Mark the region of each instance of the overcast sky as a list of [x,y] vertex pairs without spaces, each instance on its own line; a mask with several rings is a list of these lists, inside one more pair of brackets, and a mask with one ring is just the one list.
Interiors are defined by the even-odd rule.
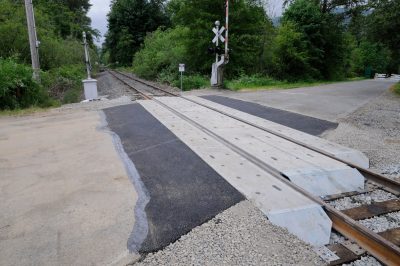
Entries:
[[[110,0],[89,0],[92,5],[90,9],[88,14],[92,21],[92,27],[99,30],[102,35],[104,36],[104,35],[107,31],[107,15],[110,9]],[[103,42],[104,38],[103,36],[100,41],[100,45]]]
[[[107,31],[107,15],[110,9],[110,0],[89,0],[92,5],[89,12],[89,16],[92,20],[92,27],[99,30],[102,35],[99,44],[101,44],[104,40],[104,35]],[[283,0],[270,0],[269,8],[267,12],[270,17],[280,16],[282,12],[282,4]]]

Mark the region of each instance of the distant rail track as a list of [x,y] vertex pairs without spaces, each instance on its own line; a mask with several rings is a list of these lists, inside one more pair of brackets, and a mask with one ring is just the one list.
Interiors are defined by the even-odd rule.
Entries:
[[[208,134],[222,143],[228,146],[247,159],[254,163],[280,180],[315,202],[322,206],[333,223],[333,228],[345,237],[350,240],[350,243],[328,245],[328,248],[338,255],[341,259],[332,261],[329,265],[339,265],[353,261],[359,258],[367,252],[386,265],[400,265],[400,226],[383,232],[377,233],[369,229],[357,221],[390,213],[400,211],[400,201],[398,198],[400,194],[400,182],[386,177],[382,175],[344,160],[338,158],[324,151],[270,129],[259,126],[235,116],[214,108],[199,103],[170,90],[164,89],[152,83],[115,70],[109,70],[109,73],[133,90],[137,92],[141,99],[157,101],[156,102]],[[234,143],[230,143],[211,132],[201,125],[187,117],[183,114],[173,109],[153,97],[168,96],[181,97],[188,101],[202,106],[244,123],[262,130],[296,144],[329,157],[346,164],[351,167],[356,169],[366,178],[368,185],[366,190],[361,192],[357,191],[336,195],[330,195],[323,197],[316,197],[288,180],[281,172],[273,169],[267,164],[238,147]],[[376,189],[384,190],[396,196],[397,199],[373,203],[346,210],[339,210],[330,205],[331,201],[344,198],[368,193]]]

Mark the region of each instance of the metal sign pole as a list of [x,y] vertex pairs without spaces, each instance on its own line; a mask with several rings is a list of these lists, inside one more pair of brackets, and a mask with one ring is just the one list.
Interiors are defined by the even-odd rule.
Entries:
[[181,72],[181,94],[183,91],[183,72]]
[[183,92],[183,73],[185,70],[185,64],[179,64],[179,70],[181,78],[181,95]]

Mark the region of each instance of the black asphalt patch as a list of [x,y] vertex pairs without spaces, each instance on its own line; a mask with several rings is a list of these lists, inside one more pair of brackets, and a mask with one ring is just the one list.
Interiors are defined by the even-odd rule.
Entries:
[[109,128],[119,136],[125,151],[136,167],[145,186],[149,192],[150,200],[145,209],[147,215],[149,230],[147,237],[139,251],[145,253],[156,251],[166,246],[191,230],[209,220],[219,213],[243,200],[244,196],[236,190],[172,133],[139,104],[115,107],[104,110]]
[[202,96],[202,98],[236,109],[259,117],[309,134],[317,136],[328,130],[337,128],[339,124],[328,121],[287,111],[282,110],[274,108],[264,106],[259,104],[231,98],[220,96],[211,95],[209,96]]

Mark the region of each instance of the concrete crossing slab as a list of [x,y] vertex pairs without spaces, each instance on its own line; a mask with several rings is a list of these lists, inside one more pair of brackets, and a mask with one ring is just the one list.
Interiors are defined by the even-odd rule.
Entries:
[[[329,129],[328,125],[317,125],[317,122],[311,124],[304,121],[304,119],[297,119],[303,124],[297,126],[296,121],[292,121],[289,123],[283,118],[284,114],[277,114],[276,117],[270,115],[271,111],[266,107],[256,104],[219,96],[202,97],[190,96],[185,97],[189,99],[204,105],[224,112],[233,116],[250,122],[262,128],[266,128],[279,134],[283,134],[300,142],[311,146],[317,149],[322,150],[335,157],[347,161],[364,168],[369,168],[369,159],[361,152],[315,136],[312,134],[316,131],[322,133],[319,128]],[[229,106],[240,108],[241,109],[236,109]],[[284,126],[285,122],[288,126]]]
[[322,196],[360,190],[364,189],[364,177],[355,169],[351,168],[344,164],[321,154],[300,146],[242,122],[181,98],[173,98],[163,97],[158,100],[185,115],[189,118],[204,126],[211,131],[251,154],[288,177],[292,182],[313,194],[318,196]]
[[263,211],[271,221],[277,225],[287,228],[290,232],[296,235],[303,240],[314,245],[323,245],[329,242],[331,226],[331,222],[320,206],[285,184],[251,162],[211,137],[206,133],[197,128],[154,101],[140,101],[141,105],[197,154],[202,159],[234,187],[244,195]]

